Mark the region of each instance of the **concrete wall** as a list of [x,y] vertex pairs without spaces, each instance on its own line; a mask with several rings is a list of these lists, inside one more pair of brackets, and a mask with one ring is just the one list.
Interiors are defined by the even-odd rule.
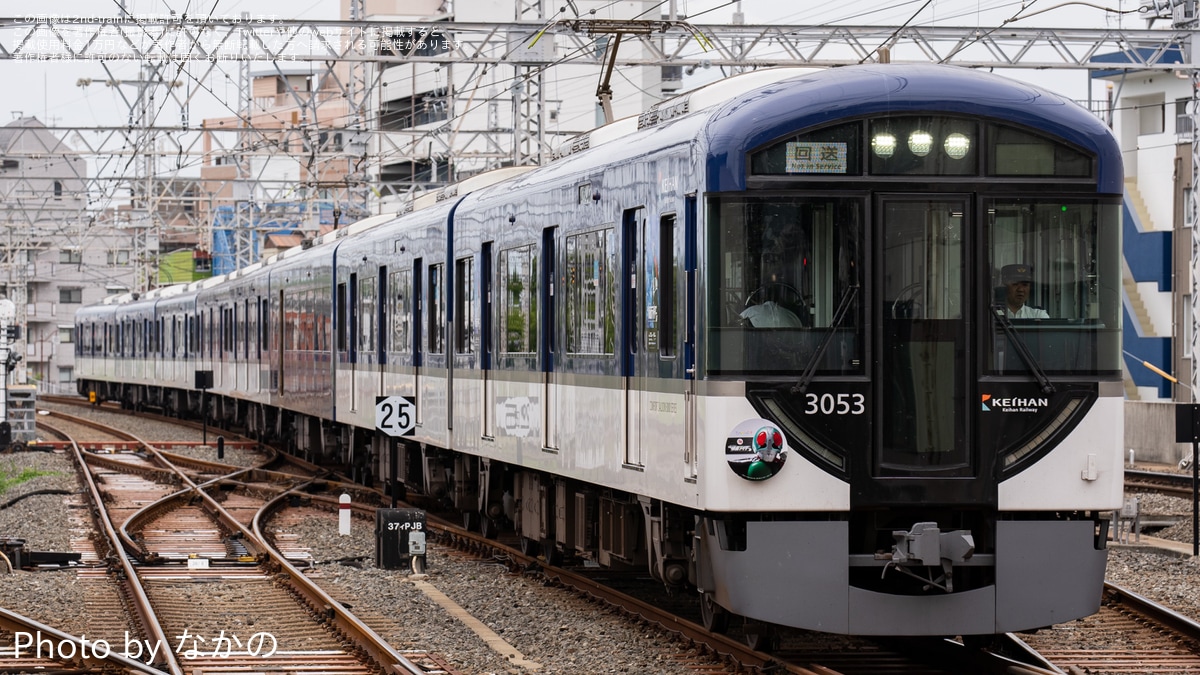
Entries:
[[1184,456],[1191,456],[1191,444],[1175,443],[1175,404],[1171,402],[1147,402],[1127,400],[1124,405],[1125,427],[1125,454],[1124,459],[1127,463],[1129,449],[1134,449],[1136,462],[1178,463]]

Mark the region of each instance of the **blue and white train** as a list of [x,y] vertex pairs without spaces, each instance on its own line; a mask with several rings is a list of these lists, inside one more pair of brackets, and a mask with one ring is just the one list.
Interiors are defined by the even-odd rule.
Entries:
[[[998,76],[950,67],[891,64],[820,70],[768,70],[732,78],[581,136],[544,167],[502,169],[419,198],[400,214],[370,218],[222,278],[107,300],[77,313],[78,392],[183,416],[199,416],[206,371],[209,420],[283,443],[298,454],[441,499],[486,533],[512,527],[530,548],[615,566],[642,566],[666,584],[697,589],[710,627],[740,614],[760,637],[774,624],[861,635],[983,635],[1042,627],[1096,612],[1106,561],[1106,516],[1122,502],[1121,257],[1122,160],[1111,131],[1087,111],[1056,94]],[[395,395],[415,402],[413,436],[395,438],[377,429],[376,402]]]

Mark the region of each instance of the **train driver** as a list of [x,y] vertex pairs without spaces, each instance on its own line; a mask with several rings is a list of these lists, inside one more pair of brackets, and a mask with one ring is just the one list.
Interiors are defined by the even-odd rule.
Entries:
[[1045,310],[1027,305],[1030,293],[1032,278],[1032,266],[1018,263],[1004,266],[1001,270],[1001,279],[1005,289],[1005,313],[1008,318],[1019,319],[1048,319],[1049,315]]

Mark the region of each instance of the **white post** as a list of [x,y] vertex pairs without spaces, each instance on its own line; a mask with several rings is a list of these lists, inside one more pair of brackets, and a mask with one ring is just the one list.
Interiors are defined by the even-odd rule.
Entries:
[[351,532],[351,497],[347,494],[342,494],[339,498],[339,534],[342,536],[348,536]]
[[[11,357],[10,354],[16,345],[16,336],[9,338],[8,327],[17,325],[15,321],[16,315],[16,307],[14,303],[6,298],[0,298],[0,422],[8,421],[7,398],[7,386],[8,378],[7,365]],[[11,441],[11,428],[10,430],[10,443]]]
[[1132,467],[1135,465],[1135,452],[1133,448],[1129,448],[1129,466]]

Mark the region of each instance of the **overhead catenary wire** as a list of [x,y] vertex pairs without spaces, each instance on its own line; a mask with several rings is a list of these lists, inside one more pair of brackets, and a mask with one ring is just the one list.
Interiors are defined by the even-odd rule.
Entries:
[[[382,164],[387,162],[414,156],[418,147],[426,145],[428,140],[437,137],[437,129],[415,134],[411,142],[395,145],[371,156],[371,161]],[[457,133],[466,131],[466,116],[484,106],[499,100],[508,99],[509,93],[503,89],[498,93],[480,98],[476,93],[474,99],[463,109],[453,109],[449,122]],[[195,83],[198,90],[206,91],[219,101],[223,97],[215,96],[204,75],[197,77],[184,67],[184,62],[181,58],[174,64],[177,70]],[[553,63],[540,66],[537,70],[527,71],[525,76],[532,72],[551,72],[555,66],[576,61],[584,55],[587,47],[583,47],[567,54]],[[1019,6],[1016,16],[1024,18],[1031,14],[1027,11],[1032,3],[987,3],[970,11],[993,10],[1015,5]],[[195,156],[194,153],[185,154],[176,151],[177,171],[191,170],[204,161],[203,156],[198,159],[188,159]],[[872,11],[876,12],[908,8],[922,0],[912,0],[908,2],[893,2],[873,7]],[[736,0],[728,0],[689,16],[691,20],[736,4]],[[245,149],[252,151],[265,150],[271,146],[270,140],[260,138]],[[487,76],[491,76],[496,70],[494,66],[485,66],[472,74],[478,81]],[[103,189],[101,193],[101,201],[106,204],[111,202],[115,196],[115,187],[110,186]],[[328,125],[331,129],[345,123],[354,113],[350,112],[338,119],[329,120]],[[518,80],[523,74],[517,74],[510,77],[496,78],[496,85]],[[1092,3],[1078,3],[1082,6],[1107,11],[1114,11],[1109,8]],[[132,145],[134,151],[156,152],[145,147],[144,143]],[[841,20],[857,18],[864,13],[847,14],[843,10]],[[121,174],[120,166],[109,162],[112,175]],[[209,71],[209,75],[224,72],[218,61],[217,66]],[[155,118],[168,103],[172,99],[166,98],[156,112]],[[1048,11],[1064,6],[1062,4],[1040,10],[1036,13]],[[652,11],[661,7],[663,3],[658,3],[642,13]],[[616,2],[610,2],[597,10],[614,7]],[[941,14],[940,18],[944,21],[953,15]],[[617,69],[623,79],[629,79],[621,69]],[[234,118],[241,119],[237,112],[226,105],[234,114]],[[215,13],[218,4],[214,3],[211,14]],[[825,10],[822,18],[828,17],[830,12]],[[276,114],[273,119],[283,122]],[[265,115],[272,116],[268,111],[262,111]],[[912,20],[913,25],[923,22]],[[805,12],[803,16],[808,16],[813,12]],[[129,159],[121,163],[128,165]],[[594,40],[587,44],[594,45]],[[569,119],[580,119],[575,116]]]

